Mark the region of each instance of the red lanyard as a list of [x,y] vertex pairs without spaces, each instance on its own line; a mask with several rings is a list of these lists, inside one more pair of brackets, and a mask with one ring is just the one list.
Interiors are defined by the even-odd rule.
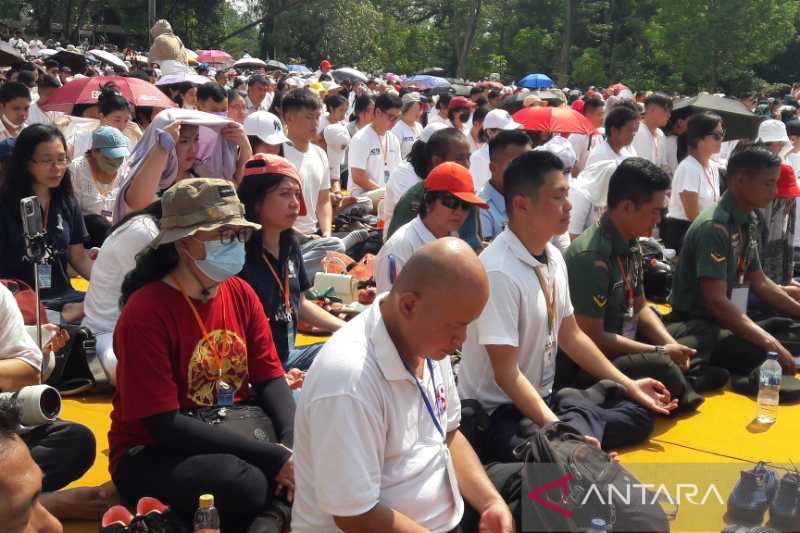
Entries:
[[555,302],[556,296],[556,281],[554,276],[552,287],[552,293],[548,288],[543,274],[542,273],[544,267],[540,266],[535,268],[535,272],[543,293],[546,303],[548,322],[548,335],[552,338],[554,327],[557,317]]
[[[197,323],[210,350],[214,356],[217,363],[217,367],[218,373],[222,371],[223,356],[219,352],[216,343],[212,341],[205,325],[194,305],[180,282],[175,275],[170,275],[170,279],[178,288],[190,308]],[[227,355],[230,347],[226,322],[226,311],[225,292],[221,284],[219,290],[220,299],[222,307],[223,337],[223,349]]]
[[[288,274],[288,269],[286,265],[284,267],[284,278],[283,285],[276,271],[267,257],[266,253],[262,253],[262,258],[269,269],[275,280],[279,290],[281,291],[284,299],[284,310],[286,313],[290,313],[292,309],[290,301],[289,279]],[[287,264],[288,266],[288,259]]]
[[630,313],[632,313],[634,304],[634,293],[627,273],[624,267],[624,265],[620,257],[617,255],[617,260],[620,271],[621,272],[627,297],[628,311]]

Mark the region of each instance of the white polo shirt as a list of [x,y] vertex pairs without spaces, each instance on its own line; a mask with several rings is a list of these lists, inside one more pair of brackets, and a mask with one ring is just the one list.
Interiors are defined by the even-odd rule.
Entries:
[[490,162],[489,143],[485,143],[482,147],[472,153],[470,157],[470,165],[469,169],[473,179],[475,190],[481,190],[491,178]]
[[385,227],[387,232],[396,206],[402,196],[414,185],[418,183],[421,179],[416,173],[411,163],[407,161],[403,161],[392,173],[389,181],[386,185],[386,190],[382,206],[383,217],[385,221]]
[[385,186],[391,172],[401,163],[400,146],[398,139],[391,131],[386,132],[383,136],[379,136],[372,127],[372,125],[367,125],[353,135],[350,143],[348,157],[349,173],[348,188],[351,195],[356,196],[362,196],[367,192],[352,180],[352,167],[365,170],[370,179],[381,187]]
[[[382,246],[376,259],[374,274],[378,294],[391,290],[393,277],[399,274],[405,264],[411,257],[415,251],[436,238],[425,225],[418,215],[414,219],[400,227],[393,234]],[[394,276],[390,273],[394,269]]]
[[[379,503],[404,514],[430,531],[448,532],[457,526],[464,511],[448,448],[435,426],[414,378],[406,369],[380,315],[380,295],[374,304],[335,333],[325,344],[308,372],[296,410],[294,459],[296,488],[291,527],[294,533],[323,533],[339,531],[334,522],[334,516],[354,516],[365,513]],[[435,392],[427,364],[420,383],[445,433],[456,430],[460,422],[460,404],[449,359],[433,363]]]
[[572,146],[576,154],[577,158],[575,165],[578,169],[582,170],[586,165],[590,153],[602,140],[602,136],[598,134],[591,135],[573,133],[569,135],[568,140]]
[[619,162],[629,157],[637,157],[637,152],[631,145],[623,147],[619,153],[615,152],[606,139],[591,151],[586,164],[588,166],[595,162],[609,160],[615,160]]
[[657,127],[654,135],[642,120],[637,132],[631,145],[638,156],[646,159],[660,167],[664,162],[665,136],[663,131]]
[[574,314],[570,297],[566,265],[560,252],[549,242],[546,247],[547,263],[544,277],[550,293],[555,280],[556,316],[553,333],[554,344],[551,357],[546,362],[544,356],[548,335],[547,304],[534,269],[544,265],[534,258],[512,231],[507,228],[479,256],[487,272],[490,288],[489,300],[479,318],[468,326],[466,340],[463,347],[458,387],[461,398],[478,400],[490,413],[500,405],[512,403],[510,399],[495,382],[493,370],[485,345],[504,345],[519,348],[518,367],[540,394],[544,398],[552,392],[559,326],[563,318]]
[[320,192],[331,188],[330,175],[330,169],[325,151],[317,145],[310,142],[306,151],[302,152],[296,149],[292,143],[288,142],[283,144],[285,157],[295,165],[301,178],[303,198],[307,209],[307,214],[303,216],[298,216],[295,226],[300,232],[306,235],[314,233],[318,230],[318,222],[316,214],[316,210]]
[[687,155],[680,163],[676,169],[673,178],[668,210],[668,217],[688,221],[680,196],[681,191],[694,192],[698,194],[698,202],[700,211],[717,204],[720,198],[719,168],[711,160],[705,169],[692,155]]
[[413,128],[409,126],[402,120],[399,119],[391,131],[398,139],[400,143],[402,159],[405,159],[411,151],[413,145],[419,137],[423,128],[418,122],[415,122]]

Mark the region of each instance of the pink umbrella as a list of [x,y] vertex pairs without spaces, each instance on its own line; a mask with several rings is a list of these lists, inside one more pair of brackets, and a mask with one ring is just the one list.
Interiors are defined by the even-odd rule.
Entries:
[[219,50],[205,50],[198,54],[197,61],[201,63],[218,64],[229,65],[233,63],[233,59],[227,52]]

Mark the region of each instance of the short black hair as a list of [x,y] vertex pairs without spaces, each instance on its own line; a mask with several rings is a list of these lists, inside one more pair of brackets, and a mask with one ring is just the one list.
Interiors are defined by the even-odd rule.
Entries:
[[53,88],[57,88],[61,87],[61,85],[56,77],[47,74],[43,74],[39,76],[37,83],[37,87],[41,89]]
[[601,98],[594,96],[593,96],[583,98],[584,103],[583,110],[583,114],[586,115],[588,111],[590,111],[598,108],[602,108],[605,106],[605,102]]
[[438,99],[435,107],[438,109],[447,108],[452,98],[452,95],[448,93],[445,93],[440,95]]
[[487,105],[480,105],[475,108],[473,112],[472,119],[473,123],[476,122],[483,122],[486,116],[491,110]]
[[197,92],[197,97],[198,101],[206,101],[210,99],[218,103],[224,101],[227,97],[225,89],[216,82],[208,82],[198,87]]
[[285,93],[281,102],[282,110],[284,114],[294,110],[317,110],[321,108],[321,104],[318,97],[307,87],[293,89]]
[[476,94],[479,94],[483,92],[483,89],[482,89],[478,87],[472,87],[470,90],[469,95],[472,96]]
[[545,181],[545,175],[553,171],[563,173],[564,167],[563,163],[559,157],[547,151],[539,150],[526,152],[513,160],[509,165],[504,174],[504,193],[507,213],[511,213],[514,196],[521,196],[534,197]]
[[9,399],[2,399],[0,402],[0,451],[8,447],[6,441],[13,439],[19,429],[21,423],[20,418],[19,410],[15,403]]
[[250,77],[247,82],[248,87],[256,84],[261,83],[266,85],[270,85],[270,80],[266,76],[262,74],[255,74]]
[[17,75],[17,82],[21,83],[27,87],[32,88],[36,86],[36,82],[35,80],[34,73],[30,71],[24,70],[20,70]]
[[608,113],[605,119],[604,124],[606,135],[609,136],[612,129],[621,129],[628,123],[639,118],[639,113],[630,106],[623,103],[614,106]]
[[655,105],[661,107],[669,111],[671,111],[673,107],[673,103],[672,99],[665,94],[659,92],[655,92],[645,98],[644,103],[646,109],[648,106]]
[[791,136],[800,136],[800,119],[794,119],[786,123],[787,134]]
[[30,92],[27,86],[19,82],[8,82],[0,86],[0,103],[5,104],[17,98],[23,98],[31,100]]
[[690,116],[687,123],[686,138],[688,147],[696,147],[699,141],[709,134],[713,133],[717,126],[722,123],[722,118],[715,113],[709,112],[696,113]]
[[402,109],[402,101],[400,97],[396,94],[392,93],[383,93],[376,99],[375,104],[375,108],[382,111],[386,111],[390,109]]
[[524,146],[530,145],[531,141],[528,135],[523,130],[516,129],[512,130],[500,130],[489,142],[489,150],[490,160],[497,151],[504,149],[509,146],[515,145]]
[[658,166],[646,159],[639,157],[631,157],[623,160],[616,169],[610,178],[608,188],[607,203],[608,209],[612,209],[625,200],[630,200],[637,208],[651,199],[655,193],[669,190],[671,185],[669,176]]
[[44,65],[45,69],[56,68],[60,68],[60,64],[57,60],[53,59],[49,59],[45,60]]
[[348,101],[345,97],[339,94],[330,94],[325,97],[324,102],[326,108],[329,113],[334,109],[343,105],[347,105]]
[[739,174],[744,174],[751,178],[757,173],[765,170],[769,170],[780,167],[781,163],[780,157],[768,150],[762,146],[752,145],[736,153],[728,160],[727,173],[727,178],[729,182]]

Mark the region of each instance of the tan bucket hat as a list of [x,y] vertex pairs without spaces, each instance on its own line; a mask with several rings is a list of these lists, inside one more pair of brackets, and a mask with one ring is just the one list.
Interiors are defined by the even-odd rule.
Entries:
[[179,181],[162,194],[162,216],[160,220],[160,232],[152,242],[151,247],[155,248],[163,244],[171,243],[200,231],[212,231],[226,225],[230,225],[260,229],[261,225],[246,220],[244,216],[245,210],[244,206],[239,200],[232,182],[226,180],[213,178],[192,178]]

